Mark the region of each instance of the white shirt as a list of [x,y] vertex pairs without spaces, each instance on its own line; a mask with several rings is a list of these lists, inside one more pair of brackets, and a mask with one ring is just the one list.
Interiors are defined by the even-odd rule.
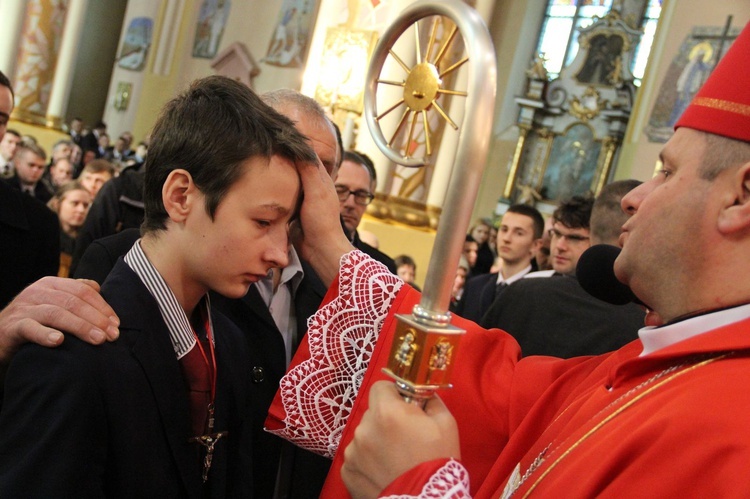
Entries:
[[496,285],[503,283],[509,285],[518,280],[519,280],[525,276],[530,273],[532,268],[530,264],[528,266],[519,272],[508,278],[503,278],[502,270],[498,272],[498,275]]
[[275,292],[273,288],[273,276],[272,271],[263,279],[255,283],[261,297],[268,308],[283,339],[286,352],[286,364],[290,363],[293,348],[297,342],[297,320],[294,302],[294,297],[304,274],[299,258],[294,248],[290,246],[289,255],[289,264],[281,270],[281,277]]
[[638,334],[644,347],[641,357],[706,332],[743,320],[750,316],[750,304],[748,304],[695,317],[678,322],[674,324],[658,327],[648,326],[639,330]]
[[[178,360],[188,353],[195,345],[197,341],[188,317],[171,289],[158,271],[148,259],[141,247],[139,239],[125,256],[124,260],[140,279],[156,301],[162,317],[170,333],[170,338]],[[208,295],[205,295],[205,304],[209,321],[209,328],[213,330],[208,299]]]

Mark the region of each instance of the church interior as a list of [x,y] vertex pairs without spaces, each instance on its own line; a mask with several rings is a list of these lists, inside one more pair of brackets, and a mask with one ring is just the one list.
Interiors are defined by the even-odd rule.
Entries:
[[[383,133],[406,154],[427,158],[427,166],[416,169],[395,164],[378,149],[365,121],[363,99],[370,57],[386,30],[412,0],[109,0],[0,0],[0,16],[6,26],[0,33],[0,68],[14,84],[16,104],[8,127],[35,137],[46,150],[67,134],[71,119],[79,117],[88,128],[103,120],[112,139],[130,131],[137,142],[145,141],[162,105],[197,78],[219,73],[243,81],[258,93],[289,87],[315,98],[339,125],[345,148],[363,152],[373,159],[378,176],[375,201],[369,207],[360,227],[376,236],[381,250],[392,256],[408,252],[417,264],[416,284],[423,284],[464,124],[481,110],[465,106],[469,60],[463,63],[465,40],[452,41],[450,20],[422,19],[419,30],[406,31],[394,48],[408,68],[420,62],[413,43],[439,53],[443,92],[423,118]],[[673,123],[750,18],[750,4],[745,0],[700,1],[691,0],[466,0],[486,24],[494,47],[497,72],[491,130],[484,130],[489,141],[479,192],[472,204],[472,218],[497,219],[511,203],[533,204],[548,216],[558,201],[574,194],[594,194],[611,180],[650,178],[657,167],[659,151],[671,134]],[[385,79],[404,82],[403,68],[391,60],[376,87],[379,99],[397,102],[403,85],[383,83]],[[391,115],[380,108],[383,125],[397,123],[399,110]]]

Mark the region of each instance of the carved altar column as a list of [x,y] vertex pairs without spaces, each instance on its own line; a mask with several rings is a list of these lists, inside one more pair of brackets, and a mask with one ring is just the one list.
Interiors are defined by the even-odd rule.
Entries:
[[10,78],[15,74],[18,53],[19,43],[24,22],[23,23],[26,7],[26,2],[22,0],[14,0],[12,1],[0,1],[0,19],[3,19],[3,28],[0,32],[0,70]]
[[22,33],[16,70],[13,78],[16,101],[13,117],[21,120],[44,125],[51,94],[58,56],[62,41],[65,18],[69,2],[65,0],[30,0],[27,5],[24,27]]
[[59,55],[57,59],[48,108],[46,114],[46,123],[47,127],[59,128],[64,121],[73,81],[75,61],[78,53],[88,4],[88,0],[69,0],[67,12]]

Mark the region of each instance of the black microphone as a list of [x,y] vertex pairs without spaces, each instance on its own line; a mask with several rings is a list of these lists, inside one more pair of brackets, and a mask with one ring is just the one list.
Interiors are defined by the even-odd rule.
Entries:
[[614,305],[622,305],[632,302],[640,305],[644,305],[633,293],[629,287],[618,280],[614,273],[614,263],[621,250],[619,247],[603,244],[590,246],[580,257],[576,269],[576,276],[582,288],[591,295],[596,298]]

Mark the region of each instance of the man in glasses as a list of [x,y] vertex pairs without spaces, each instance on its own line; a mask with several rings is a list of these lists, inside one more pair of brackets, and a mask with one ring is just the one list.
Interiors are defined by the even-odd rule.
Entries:
[[394,260],[384,253],[364,242],[360,239],[357,229],[368,205],[373,201],[376,184],[376,173],[371,161],[363,155],[352,151],[346,151],[335,181],[335,187],[340,203],[340,211],[343,228],[349,239],[355,247],[387,266],[392,273],[396,274],[396,268]]
[[551,257],[552,267],[557,274],[568,275],[575,275],[575,271],[578,260],[582,253],[591,246],[590,237],[590,220],[594,199],[578,196],[574,197],[561,203],[553,214],[553,225],[549,233],[551,240]]
[[575,198],[560,205],[553,216],[553,225],[550,230],[554,269],[558,272],[553,276],[545,279],[522,279],[509,286],[501,296],[495,299],[480,322],[485,327],[496,327],[511,333],[519,343],[523,355],[550,355],[563,358],[585,355],[600,354],[614,350],[635,339],[644,319],[644,312],[635,304],[613,305],[594,298],[581,288],[575,275],[577,262],[584,250],[594,244],[616,245],[621,228],[629,216],[619,207],[622,197],[641,183],[634,180],[621,180],[605,186],[592,205],[589,199]]

